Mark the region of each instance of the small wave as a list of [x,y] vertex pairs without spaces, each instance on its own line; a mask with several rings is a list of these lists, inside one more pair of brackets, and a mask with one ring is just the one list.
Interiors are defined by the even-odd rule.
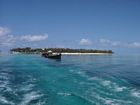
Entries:
[[120,92],[125,90],[123,89],[126,89],[126,87],[119,87],[117,84],[114,88],[116,92]]
[[28,84],[30,85],[25,85],[25,86],[20,88],[19,90],[22,91],[26,91],[24,92],[31,91],[33,89],[34,85],[32,84]]
[[73,93],[72,92],[71,96],[75,97],[80,100],[84,102],[84,103],[88,103],[89,105],[94,103],[94,101],[89,99],[89,98],[83,96]]
[[1,81],[0,82],[0,92],[2,92],[3,91],[4,92],[8,92],[13,90],[11,89],[9,80],[3,80]]
[[15,105],[14,104],[14,103],[10,101],[8,101],[5,97],[1,96],[0,97],[0,103],[5,104]]
[[68,70],[71,72],[74,72],[74,70],[72,69]]
[[64,96],[70,96],[71,94],[72,93],[60,92],[56,94]]
[[84,73],[86,72],[80,71],[78,71],[77,74],[78,74],[82,77],[89,77]]
[[106,81],[102,81],[102,85],[106,86],[110,86],[111,85],[111,81],[105,80]]
[[123,86],[119,86],[117,83],[107,80],[105,80],[100,83],[104,86],[106,86],[111,89],[112,89],[117,92],[120,92],[125,90],[127,88]]
[[105,98],[98,95],[96,95],[96,98],[101,101],[101,102],[106,104],[109,105],[123,105],[132,104],[134,102],[130,101],[124,100],[109,98]]
[[60,92],[56,94],[64,96],[69,96],[74,97],[81,101],[84,101],[84,103],[88,103],[92,104],[95,103],[91,100],[83,96],[73,93]]
[[99,78],[95,77],[91,77],[87,79],[90,81],[97,80],[99,80]]
[[131,91],[131,95],[135,97],[140,98],[140,91],[139,91],[136,89],[132,89]]
[[37,93],[39,92],[32,92],[25,94],[22,101],[19,105],[26,105],[30,103],[31,101],[36,100],[42,97],[44,95]]
[[9,81],[0,81],[0,88],[4,88],[8,86],[7,85],[9,84]]
[[5,76],[0,74],[0,80],[8,80],[9,79],[8,76]]
[[115,102],[113,101],[108,99],[108,101],[106,98],[105,103],[105,104],[109,105],[120,105],[118,104],[112,104]]
[[81,76],[82,77],[88,77],[88,75],[86,75],[86,73],[84,71],[80,70],[81,71],[77,71],[70,69],[72,70],[68,70],[71,72],[75,74],[77,74]]

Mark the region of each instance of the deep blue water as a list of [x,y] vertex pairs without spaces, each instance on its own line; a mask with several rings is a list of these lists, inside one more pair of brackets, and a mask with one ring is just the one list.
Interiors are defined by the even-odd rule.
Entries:
[[62,60],[53,60],[44,58],[39,55],[0,55],[0,105],[140,105],[140,56],[126,56],[113,55],[75,56],[62,56]]

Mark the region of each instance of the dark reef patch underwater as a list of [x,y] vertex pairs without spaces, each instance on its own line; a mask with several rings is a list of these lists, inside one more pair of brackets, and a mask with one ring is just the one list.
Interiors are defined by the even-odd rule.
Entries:
[[96,55],[88,56],[90,55],[78,56],[62,56],[62,60],[56,60],[48,59],[44,58],[39,55],[24,55],[21,54],[17,55],[0,55],[0,105],[140,105],[140,56],[129,56],[107,55]]

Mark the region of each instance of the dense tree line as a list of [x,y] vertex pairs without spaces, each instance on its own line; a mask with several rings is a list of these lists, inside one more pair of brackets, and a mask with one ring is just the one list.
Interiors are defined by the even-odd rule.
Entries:
[[50,50],[53,52],[62,53],[113,53],[113,51],[111,50],[100,50],[86,49],[77,49],[63,48],[47,48],[43,49],[39,48],[33,49],[29,47],[25,47],[27,48],[14,48],[9,51],[14,52],[29,53],[41,53],[46,52]]

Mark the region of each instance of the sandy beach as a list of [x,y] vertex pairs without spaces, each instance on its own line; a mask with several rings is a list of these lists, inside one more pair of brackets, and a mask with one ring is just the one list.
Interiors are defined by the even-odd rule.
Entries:
[[60,53],[63,55],[111,55],[111,53]]

